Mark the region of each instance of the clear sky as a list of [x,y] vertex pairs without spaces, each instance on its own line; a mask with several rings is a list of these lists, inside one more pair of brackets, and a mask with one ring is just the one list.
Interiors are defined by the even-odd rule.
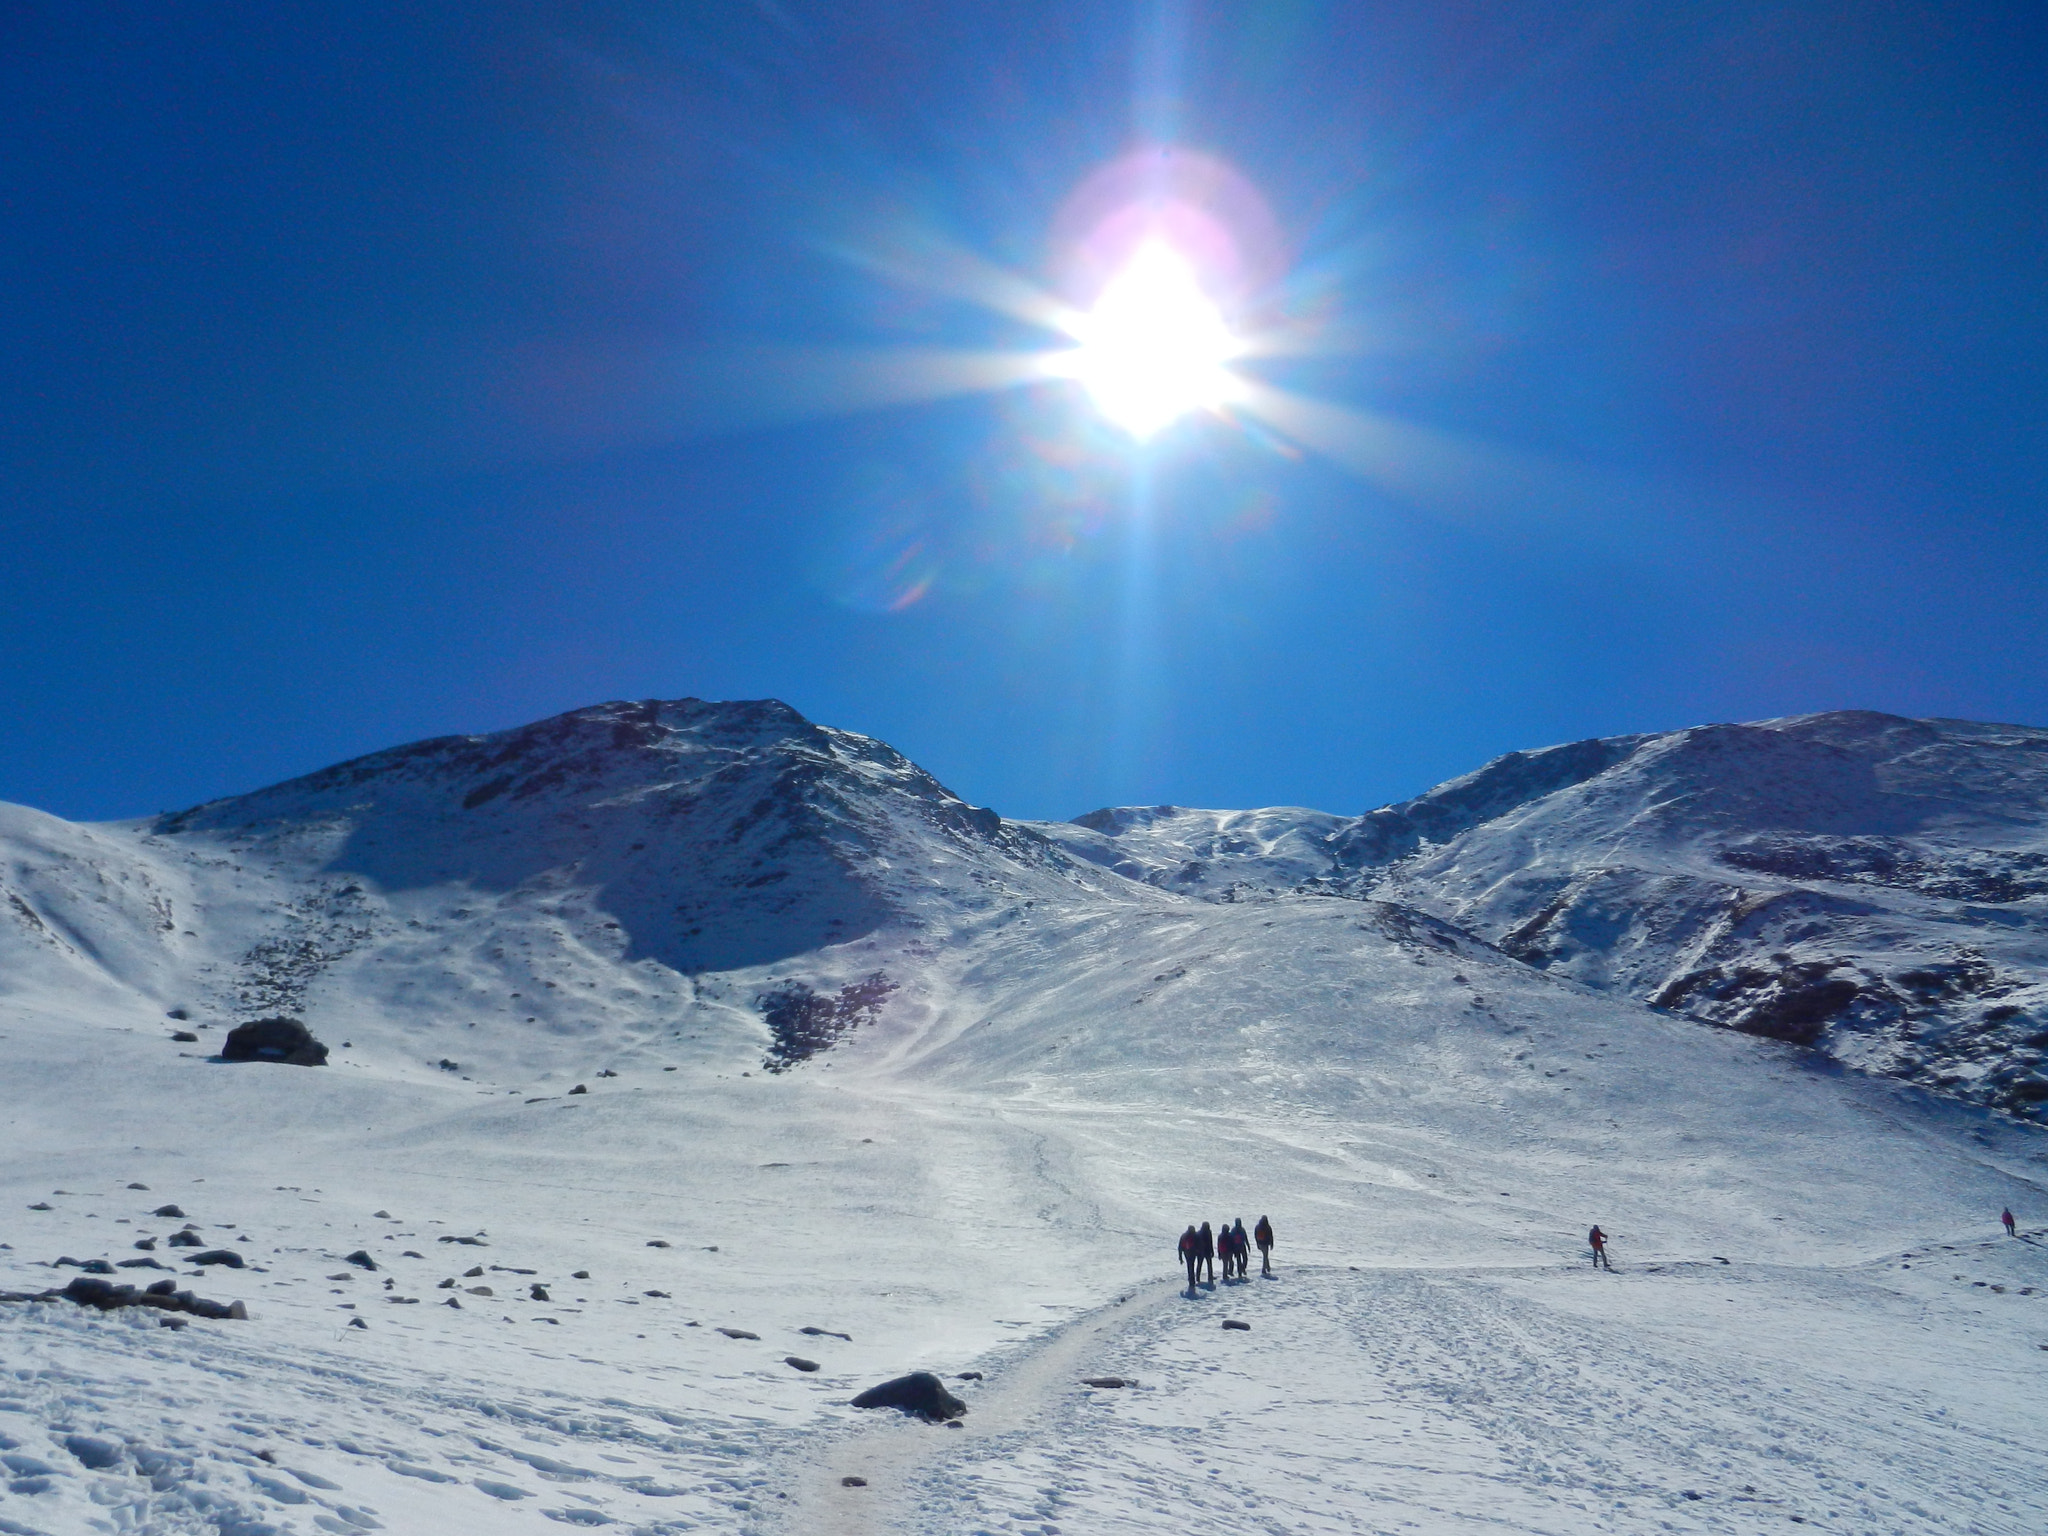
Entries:
[[[817,720],[887,739],[969,799],[1017,816],[1068,816],[1108,803],[1379,805],[1518,746],[1846,706],[2048,724],[2048,7],[2022,4],[1116,3],[721,0],[446,5],[0,2],[0,797],[90,819],[180,807],[426,735],[499,728],[612,697],[780,697]],[[1238,364],[1259,386],[1342,408],[1311,431],[1241,409],[1193,413],[1137,446],[1067,380],[922,400],[918,357],[1068,344],[975,300],[1009,281],[1073,300],[1076,192],[1104,167],[1163,149],[1243,178],[1234,232],[1258,251],[1232,323],[1296,337],[1299,353]]]

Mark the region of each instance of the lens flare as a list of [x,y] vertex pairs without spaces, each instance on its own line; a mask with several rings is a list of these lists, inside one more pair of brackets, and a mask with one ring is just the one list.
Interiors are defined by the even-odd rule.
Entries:
[[1204,293],[1191,262],[1171,247],[1157,240],[1141,243],[1122,269],[1107,282],[1092,309],[1070,323],[1079,346],[1064,359],[1062,371],[1083,384],[1103,414],[1139,441],[1147,440],[1178,418],[1198,410],[1215,410],[1235,398],[1237,381],[1226,365],[1243,350],[1215,303]]

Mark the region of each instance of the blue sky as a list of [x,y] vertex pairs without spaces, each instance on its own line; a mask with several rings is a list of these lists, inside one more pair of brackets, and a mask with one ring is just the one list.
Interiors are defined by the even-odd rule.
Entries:
[[[1110,802],[1370,808],[1518,746],[1842,706],[2047,723],[2048,13],[2033,5],[1017,4],[110,5],[13,3],[0,6],[0,797],[93,819],[184,806],[425,735],[498,728],[611,697],[769,697],[896,745],[967,797],[1015,816],[1067,816]],[[1099,167],[1160,141],[1227,162],[1259,191],[1280,233],[1268,299],[1322,338],[1323,355],[1249,364],[1271,383],[1426,433],[1444,448],[1426,473],[1365,474],[1245,421],[1186,420],[1137,452],[1066,383],[862,410],[838,373],[763,381],[720,362],[768,347],[828,349],[859,379],[905,349],[1033,349],[1047,338],[865,258],[936,241],[1049,282],[1061,206]]]

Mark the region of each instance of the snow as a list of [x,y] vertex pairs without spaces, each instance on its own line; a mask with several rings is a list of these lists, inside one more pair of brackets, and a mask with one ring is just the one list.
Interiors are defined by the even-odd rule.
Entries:
[[[767,706],[610,705],[502,736],[423,744],[171,819],[83,828],[13,807],[0,820],[0,1292],[64,1286],[56,1260],[140,1260],[251,1316],[164,1329],[153,1313],[0,1301],[0,1532],[512,1532],[601,1523],[638,1531],[1707,1531],[2036,1532],[2046,1509],[2048,1144],[2040,1127],[1771,1041],[1708,1027],[1524,962],[1411,905],[1313,889],[1259,900],[1123,877],[1084,845],[1133,830],[1019,828],[967,807],[884,747]],[[1184,1294],[1172,1247],[1187,1222],[1265,1213],[1280,1230],[1275,1278]],[[824,1000],[879,972],[893,987],[872,1010],[829,1013],[826,1049],[775,1072],[761,1001],[799,982]],[[1301,817],[1164,811],[1143,822],[1174,850],[1229,836],[1268,861],[1308,858]],[[288,1007],[334,1049],[325,1069],[213,1061],[227,1022]],[[939,1371],[971,1406],[959,1430],[851,1410],[856,1391],[912,1368]],[[195,1270],[164,1240],[187,1223],[248,1267]],[[1596,1219],[1614,1238],[1617,1273],[1592,1273],[1580,1239]]]

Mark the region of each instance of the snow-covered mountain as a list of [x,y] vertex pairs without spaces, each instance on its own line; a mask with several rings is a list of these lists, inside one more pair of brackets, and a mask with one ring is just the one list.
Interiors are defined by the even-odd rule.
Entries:
[[2048,1106],[2048,729],[1840,712],[1597,740],[1508,755],[1412,800],[1351,819],[1304,811],[1203,812],[1170,807],[1101,811],[1047,833],[1075,855],[1157,885],[1218,901],[1340,893],[1405,903],[1462,925],[1532,966],[1696,1018],[1821,1049],[1838,1060],[2026,1115]]
[[[2040,1126],[1643,1005],[1650,972],[1572,896],[1527,934],[1528,916],[1621,868],[1673,898],[1724,879],[1762,834],[1895,839],[1918,850],[2027,849],[2031,758],[1990,727],[1793,721],[1588,744],[1518,755],[1382,813],[1107,811],[1073,825],[1016,824],[967,805],[879,742],[813,725],[782,705],[683,701],[599,705],[516,731],[427,742],[156,820],[84,826],[9,807],[0,823],[0,1297],[40,1296],[91,1266],[124,1283],[165,1278],[250,1314],[163,1331],[150,1313],[0,1299],[0,1533],[231,1536],[552,1530],[1209,1533],[1243,1529],[1747,1533],[1768,1520],[1887,1532],[2036,1531],[2048,1501],[2041,1463],[2048,1146]],[[1184,1223],[1265,1212],[1283,1234],[1275,1280],[1180,1292],[1172,1243]],[[875,1422],[847,1405],[859,1389],[913,1367],[943,1371],[972,1408],[962,1432]],[[2037,913],[2037,896],[1868,885],[1839,863],[1831,884],[1891,903],[1902,946],[1956,912]],[[323,1069],[220,1062],[223,1026],[280,1009],[305,1019],[334,1052]],[[1579,1238],[1595,1219],[1615,1238],[1620,1273],[1594,1276]]]

